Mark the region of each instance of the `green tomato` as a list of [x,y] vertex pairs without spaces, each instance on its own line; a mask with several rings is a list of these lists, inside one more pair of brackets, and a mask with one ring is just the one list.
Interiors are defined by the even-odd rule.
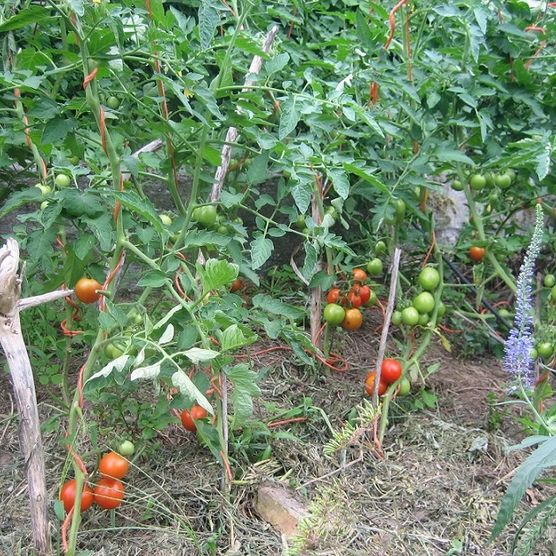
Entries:
[[432,291],[436,289],[440,282],[440,275],[438,271],[433,267],[427,266],[422,269],[418,277],[418,281],[422,288],[427,291]]
[[169,216],[165,214],[161,214],[163,215],[160,215],[160,219],[165,226],[170,226],[172,223],[172,218]]
[[401,396],[406,396],[410,393],[411,389],[411,383],[408,378],[402,378],[399,385],[399,390],[398,395]]
[[298,215],[294,223],[294,224],[297,228],[302,229],[305,227],[305,216],[301,214],[299,215]]
[[34,186],[34,187],[38,188],[41,191],[42,195],[48,195],[53,190],[48,185],[44,185],[40,183],[39,183]]
[[205,227],[209,228],[214,226],[217,221],[217,207],[214,205],[205,205],[207,206],[198,207],[193,210],[192,215],[192,220],[200,224]]
[[533,348],[531,348],[530,353],[529,351],[531,359],[536,360],[538,357],[538,353],[537,349]]
[[124,440],[126,441],[121,442],[118,448],[117,452],[121,455],[125,457],[129,457],[133,455],[135,451],[135,447],[133,443],[128,440]]
[[372,288],[370,297],[366,305],[369,306],[373,306],[377,305],[378,301],[378,298],[376,293],[375,292]]
[[552,301],[556,301],[556,285],[551,288],[551,297]]
[[75,155],[73,155],[68,158],[68,159],[70,163],[74,165],[74,166],[78,164],[80,160],[79,156]]
[[452,183],[452,189],[456,190],[457,191],[463,191],[463,184],[458,180],[453,180]]
[[242,218],[238,217],[236,217],[235,219],[234,217],[233,223],[239,225],[243,225],[243,221]]
[[120,347],[116,345],[113,343],[109,343],[105,348],[105,353],[108,358],[112,360],[116,359],[124,354],[124,350]]
[[490,188],[494,186],[495,184],[494,174],[491,172],[489,172],[485,174],[486,186]]
[[396,220],[399,222],[403,220],[405,216],[406,208],[406,203],[401,199],[396,199],[393,204],[395,212]]
[[327,323],[333,326],[338,326],[343,322],[345,315],[345,310],[339,305],[334,303],[330,303],[325,306],[323,313],[324,318]]
[[387,247],[385,242],[381,240],[380,240],[376,242],[374,250],[376,255],[382,255],[386,253]]
[[542,358],[547,359],[551,357],[553,353],[554,349],[554,347],[552,343],[548,342],[542,342],[537,345],[537,349],[538,353]]
[[547,287],[551,288],[556,285],[556,277],[552,274],[546,274],[543,281],[545,287]]
[[421,314],[431,313],[434,309],[435,303],[434,297],[428,292],[423,292],[414,298],[413,303],[414,308]]
[[391,321],[394,326],[399,326],[402,322],[402,312],[395,310],[392,314]]
[[513,316],[512,315],[509,310],[505,309],[500,309],[498,312],[499,316],[505,319],[509,319]]
[[495,184],[497,186],[503,189],[507,188],[511,185],[512,181],[512,180],[511,176],[507,173],[503,173],[505,174],[496,174],[494,178]]
[[515,181],[516,177],[516,173],[513,169],[509,169],[507,170],[506,170],[505,174],[509,175],[512,183]]
[[113,96],[109,96],[106,102],[106,103],[109,108],[113,109],[117,109],[120,105],[120,101],[117,97]]
[[475,174],[470,177],[469,183],[472,189],[477,191],[483,189],[486,185],[486,179],[483,175],[479,174]]
[[383,273],[383,264],[382,262],[379,258],[375,258],[373,259],[367,263],[367,272],[372,276],[377,276]]
[[55,185],[61,188],[65,188],[69,186],[71,182],[71,181],[70,177],[65,174],[57,174],[55,178]]
[[419,318],[418,324],[422,326],[426,326],[428,323],[430,319],[430,317],[428,313],[424,313],[426,314],[421,314]]
[[228,231],[228,227],[225,225],[220,225],[217,230],[218,233],[223,235],[227,235],[229,230]]
[[440,318],[444,316],[446,312],[446,306],[441,300],[438,305],[437,316]]
[[325,209],[325,214],[328,214],[334,218],[338,217],[337,216],[337,212],[334,206],[330,206]]
[[418,324],[419,320],[419,312],[413,307],[408,307],[402,310],[402,320],[403,324],[410,326],[414,326]]

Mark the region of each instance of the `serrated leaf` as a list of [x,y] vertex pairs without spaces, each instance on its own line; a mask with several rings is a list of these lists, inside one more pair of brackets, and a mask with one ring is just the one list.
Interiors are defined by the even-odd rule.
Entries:
[[213,350],[193,347],[187,350],[182,353],[195,364],[206,361],[211,360],[219,356],[219,352]]
[[313,193],[313,184],[309,182],[303,181],[297,184],[292,190],[292,196],[297,207],[301,214],[305,214],[310,206]]
[[206,0],[202,0],[198,11],[200,39],[200,45],[203,50],[208,48],[213,38],[216,29],[220,21],[219,15],[216,9],[210,5],[210,3]]
[[253,306],[259,308],[272,315],[280,315],[294,320],[303,317],[306,312],[305,310],[285,303],[277,299],[275,299],[265,294],[257,294],[252,299]]
[[241,364],[234,367],[226,371],[226,375],[233,387],[231,399],[233,410],[233,427],[239,427],[253,414],[253,396],[260,395],[260,390],[256,383],[258,379],[258,375],[245,364]]
[[172,375],[172,384],[179,389],[181,393],[193,399],[210,414],[214,416],[214,410],[209,402],[206,398],[193,383],[184,371],[179,370]]
[[124,192],[115,192],[113,193],[116,199],[120,201],[121,205],[126,209],[131,211],[139,215],[150,223],[156,230],[161,235],[164,229],[159,216],[155,208],[148,200],[141,197],[133,191],[126,191]]
[[301,269],[301,273],[306,280],[310,281],[316,272],[317,270],[318,250],[310,243],[305,241],[305,255],[303,267]]
[[457,150],[449,149],[443,149],[437,153],[437,157],[439,161],[446,162],[456,162],[463,163],[469,165],[474,166],[474,161],[462,152]]
[[327,171],[327,173],[329,178],[332,182],[333,187],[337,194],[343,199],[347,199],[349,192],[350,186],[348,178],[344,170],[342,169],[331,169]]
[[164,273],[158,270],[150,270],[144,274],[137,284],[138,286],[142,286],[156,288],[161,287],[169,283],[169,280]]
[[74,130],[76,126],[76,122],[71,119],[54,118],[47,122],[44,128],[41,139],[41,143],[44,144],[56,143],[62,141],[66,138],[67,134]]
[[160,362],[147,366],[137,368],[131,373],[130,378],[131,381],[140,380],[151,380],[155,379],[159,376],[161,368]]
[[247,182],[252,185],[258,184],[263,182],[267,180],[268,172],[268,166],[269,154],[268,152],[264,152],[253,159],[249,168],[247,172]]
[[300,115],[297,108],[295,97],[289,97],[281,104],[281,115],[279,125],[278,136],[280,140],[282,140],[295,130],[300,118]]
[[232,238],[213,231],[198,231],[192,230],[187,233],[184,239],[184,248],[197,247],[202,247],[210,245],[225,246],[229,244]]
[[208,259],[203,267],[199,269],[201,277],[201,281],[203,286],[203,291],[205,294],[221,287],[229,284],[238,277],[239,269],[238,265],[222,259]]
[[385,193],[390,193],[386,185],[368,170],[355,165],[350,163],[344,164],[344,168],[347,172],[352,173],[356,175],[369,184]]
[[255,270],[263,266],[270,257],[274,248],[274,244],[270,239],[260,236],[251,242],[251,258],[252,262],[251,267],[254,271]]
[[17,14],[9,18],[0,25],[0,33],[16,30],[28,25],[39,22],[43,24],[47,23],[52,17],[51,9],[42,6],[32,5],[24,9],[20,10]]
[[290,59],[290,55],[286,53],[282,53],[265,62],[264,69],[267,75],[270,75],[277,72],[281,70],[286,66]]
[[551,166],[551,151],[550,144],[546,141],[543,151],[539,153],[536,159],[536,166],[535,170],[539,179],[542,180],[549,174]]
[[237,324],[233,324],[224,330],[221,335],[221,348],[223,352],[232,350],[251,344],[255,340],[256,336],[246,337]]
[[42,200],[42,195],[39,189],[35,187],[31,187],[29,188],[12,194],[7,200],[0,211],[0,217],[3,217],[13,211],[30,202]]
[[168,311],[163,318],[153,325],[153,329],[157,329],[160,328],[166,324],[173,316],[176,313],[183,309],[182,305],[177,305]]

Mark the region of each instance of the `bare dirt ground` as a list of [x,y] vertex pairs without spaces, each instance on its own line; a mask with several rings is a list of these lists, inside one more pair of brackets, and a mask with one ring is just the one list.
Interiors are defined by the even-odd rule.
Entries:
[[[441,362],[440,370],[431,380],[428,388],[438,396],[437,408],[410,412],[411,400],[394,408],[384,447],[385,458],[380,461],[366,445],[347,450],[346,465],[362,455],[362,460],[335,473],[342,463],[323,454],[323,445],[332,435],[319,411],[312,411],[308,420],[285,429],[297,437],[275,440],[271,460],[246,467],[232,488],[231,504],[227,504],[219,491],[221,471],[208,452],[199,446],[194,436],[174,425],[159,436],[160,448],[147,457],[139,457],[129,477],[126,501],[111,519],[109,512],[87,511],[78,540],[82,555],[183,555],[212,554],[268,556],[286,554],[286,541],[255,514],[253,501],[257,485],[269,478],[290,484],[310,506],[312,514],[310,542],[299,542],[299,554],[373,556],[508,555],[511,537],[505,536],[491,546],[488,539],[503,492],[521,455],[505,455],[505,447],[520,439],[520,431],[507,416],[493,432],[488,426],[489,410],[485,395],[492,390],[502,399],[505,378],[497,360],[461,361],[435,347],[427,354],[428,362]],[[350,409],[361,402],[363,369],[375,356],[378,338],[368,342],[371,327],[368,323],[357,334],[343,336],[343,351],[354,370],[320,377],[294,365],[286,352],[273,352],[254,358],[258,368],[270,368],[261,384],[263,395],[256,408],[261,415],[270,407],[289,409],[307,398],[324,411],[333,427],[341,428]],[[0,555],[29,554],[30,531],[24,465],[18,449],[17,426],[6,372],[0,377]],[[44,421],[58,418],[60,423],[44,435],[49,493],[54,501],[57,494],[59,476],[66,461],[62,441],[64,417],[39,388],[40,409]],[[535,487],[522,507],[529,507],[548,496],[543,487]],[[52,533],[57,544],[60,523],[52,511]],[[539,554],[550,554],[551,535]],[[471,450],[479,442],[483,449]]]

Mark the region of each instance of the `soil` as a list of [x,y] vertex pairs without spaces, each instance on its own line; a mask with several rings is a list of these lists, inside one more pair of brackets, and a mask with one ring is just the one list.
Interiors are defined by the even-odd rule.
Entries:
[[[229,505],[220,492],[221,470],[207,451],[200,447],[194,436],[176,425],[168,427],[158,438],[159,447],[147,457],[138,457],[130,474],[125,504],[112,515],[94,508],[85,514],[79,537],[80,555],[193,555],[198,554],[265,555],[293,554],[382,556],[461,554],[465,555],[500,556],[510,553],[511,528],[493,545],[487,543],[502,495],[522,454],[506,454],[506,447],[519,439],[520,431],[509,415],[495,412],[485,396],[494,391],[499,400],[504,396],[505,378],[498,361],[484,357],[480,362],[460,361],[437,346],[428,352],[427,363],[440,362],[439,371],[429,380],[428,391],[437,396],[436,408],[415,410],[416,394],[393,406],[381,459],[368,441],[362,440],[346,449],[344,461],[340,456],[325,457],[322,446],[332,438],[322,412],[336,430],[342,427],[350,410],[361,403],[362,379],[377,350],[376,322],[370,322],[354,335],[339,333],[343,355],[349,355],[351,371],[324,376],[297,366],[287,351],[274,351],[258,356],[261,345],[251,346],[252,359],[262,372],[262,396],[255,409],[259,415],[304,404],[310,408],[307,421],[277,429],[271,459],[244,467],[232,489]],[[1,374],[0,383],[0,555],[30,554],[30,529],[24,463],[19,452],[17,425],[7,374]],[[312,517],[298,541],[288,541],[255,514],[254,501],[257,485],[269,478],[289,484],[309,506]],[[48,488],[52,501],[56,500],[58,478],[67,462],[62,444],[65,417],[39,386],[40,411],[44,423],[57,422],[44,433]],[[520,513],[549,496],[546,487],[534,487],[520,507]],[[51,510],[53,540],[58,544],[60,523]],[[555,537],[550,531],[539,554],[549,554]]]

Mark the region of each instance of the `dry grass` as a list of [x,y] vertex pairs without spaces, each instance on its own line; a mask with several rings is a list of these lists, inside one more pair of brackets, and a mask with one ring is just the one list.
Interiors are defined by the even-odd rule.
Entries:
[[[337,469],[341,462],[324,456],[322,446],[331,438],[330,429],[316,410],[307,422],[290,426],[298,440],[282,439],[274,442],[272,460],[246,467],[232,491],[229,505],[220,493],[221,470],[189,433],[172,426],[159,437],[160,448],[147,458],[140,458],[130,476],[126,504],[116,512],[112,524],[108,512],[90,511],[85,516],[79,539],[80,548],[92,555],[182,555],[208,554],[245,555],[283,555],[285,541],[253,512],[253,499],[257,484],[270,477],[287,482],[311,503],[310,534],[297,544],[306,549],[301,554],[381,556],[455,554],[497,556],[508,554],[508,537],[493,547],[486,543],[510,472],[515,468],[519,456],[506,456],[504,450],[513,427],[506,423],[507,431],[487,432],[487,391],[501,388],[503,377],[496,360],[483,361],[480,365],[459,361],[435,348],[428,359],[442,362],[441,370],[429,383],[440,399],[437,410],[407,413],[407,407],[395,407],[382,461],[365,445],[347,450],[345,464],[364,454],[362,461],[319,481],[304,485]],[[263,396],[256,409],[262,416],[269,411],[262,399],[286,410],[302,403],[306,396],[326,413],[333,427],[340,428],[349,410],[360,402],[362,379],[376,349],[376,340],[368,341],[370,324],[357,335],[345,336],[341,345],[356,370],[324,377],[295,366],[290,352],[271,352],[255,360],[258,367],[271,367],[262,384]],[[28,554],[30,536],[23,463],[19,454],[16,420],[10,400],[8,383],[4,375],[0,380],[0,555]],[[65,459],[59,428],[45,435],[49,492],[54,500]],[[40,409],[44,420],[58,415],[56,409],[42,401]],[[469,450],[477,439],[488,442],[483,451]],[[533,488],[532,498],[542,500],[546,492]],[[57,539],[58,523],[52,511],[53,535]],[[458,545],[462,550],[448,552]]]

